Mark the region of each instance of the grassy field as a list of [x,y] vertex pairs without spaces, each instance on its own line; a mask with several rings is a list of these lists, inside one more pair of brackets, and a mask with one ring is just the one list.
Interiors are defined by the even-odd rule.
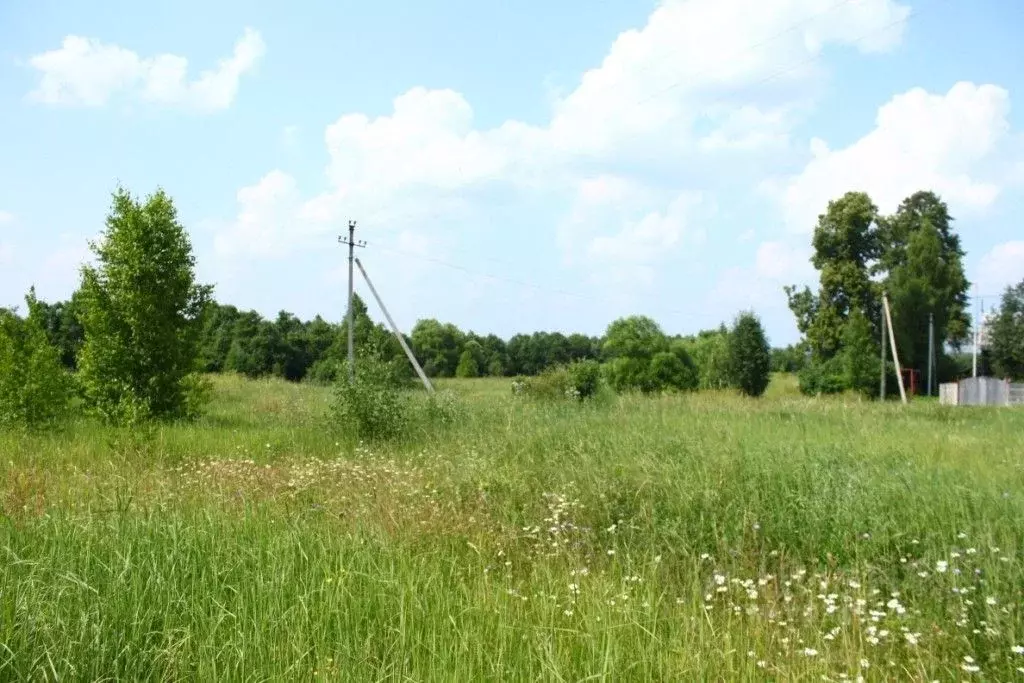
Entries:
[[455,425],[422,429],[401,444],[357,444],[323,419],[329,392],[308,386],[218,378],[211,414],[199,422],[125,432],[82,421],[51,435],[0,434],[0,680],[857,680],[1024,680],[1024,411],[814,400],[796,396],[791,379],[779,378],[759,402],[725,394],[621,398],[601,405],[534,403],[512,395],[507,381],[476,380],[443,385],[462,398]]

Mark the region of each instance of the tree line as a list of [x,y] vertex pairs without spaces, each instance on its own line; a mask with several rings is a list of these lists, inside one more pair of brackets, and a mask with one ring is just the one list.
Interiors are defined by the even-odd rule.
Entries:
[[[551,368],[587,360],[606,362],[621,357],[649,360],[659,353],[672,353],[693,369],[693,388],[716,389],[730,386],[728,367],[728,329],[725,325],[691,335],[668,335],[650,317],[634,316],[615,321],[602,336],[544,331],[515,335],[506,340],[494,334],[482,335],[433,319],[420,319],[404,338],[429,377],[510,377],[535,376]],[[198,371],[206,373],[234,372],[251,378],[278,377],[286,380],[331,383],[337,379],[347,358],[347,318],[336,324],[318,315],[307,322],[284,310],[270,321],[257,312],[209,300],[204,307],[198,339]],[[79,354],[86,337],[82,321],[82,294],[77,291],[69,300],[52,303],[34,300],[33,307],[49,342],[56,348],[61,364],[69,371],[77,371]],[[353,294],[353,335],[357,358],[372,357],[386,361],[408,363],[399,344],[389,329],[372,319],[361,296]],[[772,350],[772,370],[787,370],[773,360],[782,349]],[[622,338],[636,334],[636,339],[625,346]]]

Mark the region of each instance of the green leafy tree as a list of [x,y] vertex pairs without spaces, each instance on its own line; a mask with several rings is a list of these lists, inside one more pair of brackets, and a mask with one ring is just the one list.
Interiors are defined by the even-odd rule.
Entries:
[[471,349],[467,349],[462,352],[456,371],[456,376],[460,378],[474,378],[479,376],[479,367]]
[[749,396],[757,397],[763,394],[770,382],[770,347],[759,319],[752,313],[748,312],[740,314],[728,336],[729,362],[730,374],[733,385]]
[[631,316],[613,321],[607,329],[602,347],[602,354],[606,359],[623,358],[639,359],[648,361],[657,353],[668,350],[669,343],[665,334],[654,320],[645,316]]
[[998,376],[1024,381],[1024,279],[1016,285],[1007,288],[1003,294],[998,312],[990,322],[989,333],[989,357],[994,371]]
[[18,426],[37,428],[56,422],[67,414],[71,395],[70,377],[62,366],[59,350],[48,340],[44,325],[47,312],[44,304],[37,301],[33,289],[26,298],[30,312],[26,320],[19,319],[12,311],[0,308],[0,426]]
[[35,301],[38,312],[37,316],[51,344],[57,347],[63,366],[71,370],[77,369],[77,356],[84,341],[84,330],[80,321],[81,309],[81,294],[77,290],[68,301],[58,302],[54,304],[48,304],[40,300]]
[[180,224],[171,198],[160,189],[140,203],[123,188],[116,189],[101,242],[91,244],[98,266],[82,268],[83,324],[86,338],[79,357],[80,379],[87,400],[102,416],[115,421],[186,415],[195,404],[188,395],[198,385],[192,375],[197,369],[202,316],[211,295],[211,287],[196,283],[194,256],[185,230]]
[[967,294],[969,286],[963,267],[964,254],[958,236],[953,232],[947,206],[932,192],[919,192],[904,200],[894,215],[881,220],[880,239],[882,250],[880,260],[874,271],[886,275],[885,287],[891,301],[894,329],[900,351],[900,360],[906,366],[924,370],[927,366],[929,315],[933,315],[937,353],[942,353],[945,341],[957,349],[967,340],[970,324],[967,312]]
[[786,288],[790,307],[797,319],[798,328],[803,333],[815,359],[826,360],[836,355],[840,349],[843,326],[854,308],[869,312],[873,321],[878,319],[878,290],[871,278],[870,266],[880,255],[877,208],[864,192],[849,192],[839,199],[830,201],[825,213],[819,216],[812,241],[814,251],[811,261],[820,274],[819,290],[816,295],[808,288],[800,290],[792,286]]
[[234,340],[234,327],[241,313],[233,306],[222,306],[211,300],[203,317],[204,322],[199,345],[200,367],[203,372],[220,372],[225,370],[227,358]]
[[793,344],[782,348],[773,348],[771,354],[771,366],[773,372],[792,373],[796,373],[800,371],[806,363],[806,354],[803,344]]
[[445,324],[433,319],[425,319],[417,322],[410,336],[418,359],[423,366],[428,375],[444,377],[454,376],[460,358],[464,335],[457,327],[449,323]]
[[723,324],[718,330],[703,330],[695,336],[681,340],[692,359],[698,372],[698,388],[706,390],[714,390],[727,388],[730,384],[728,329]]
[[874,338],[870,323],[867,318],[859,309],[854,309],[844,329],[841,354],[844,386],[867,396],[874,396],[878,394],[880,359],[879,350]]

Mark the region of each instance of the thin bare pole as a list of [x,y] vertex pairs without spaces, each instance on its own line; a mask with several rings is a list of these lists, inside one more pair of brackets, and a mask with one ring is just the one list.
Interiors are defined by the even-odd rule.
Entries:
[[928,375],[927,388],[928,396],[932,397],[933,379],[933,375],[935,368],[934,333],[934,315],[930,312],[929,317],[928,359]]
[[887,360],[886,343],[886,320],[884,312],[882,312],[881,319],[881,360],[880,383],[880,400],[884,401],[886,398],[887,371],[886,364]]
[[972,367],[972,377],[977,377],[978,353],[978,347],[980,339],[980,317],[977,312],[980,301],[977,295],[978,291],[976,284],[974,290],[976,299],[974,309],[975,309],[974,320],[973,348],[972,352],[973,356]]
[[356,257],[355,262],[375,299],[379,305],[396,338],[416,371],[424,386],[429,393],[434,393],[434,388],[411,350],[406,343],[403,336],[394,322],[381,298],[377,292],[360,261]]
[[886,294],[883,291],[883,306],[887,322],[888,331],[894,363],[896,367],[896,372],[902,403],[907,404],[907,398],[903,381],[896,345],[889,305]]

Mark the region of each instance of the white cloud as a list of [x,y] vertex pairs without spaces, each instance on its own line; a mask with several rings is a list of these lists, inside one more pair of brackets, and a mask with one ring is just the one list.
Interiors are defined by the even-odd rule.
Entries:
[[248,27],[236,43],[231,56],[220,60],[214,68],[203,71],[195,80],[188,81],[188,59],[167,53],[144,59],[132,50],[93,39],[72,35],[65,37],[60,48],[32,56],[28,63],[42,74],[37,88],[28,95],[31,100],[46,104],[103,106],[118,94],[128,94],[144,101],[182,106],[205,111],[227,108],[235,100],[241,76],[253,69],[265,53],[265,45],[258,31]]
[[844,149],[831,151],[823,140],[816,139],[811,142],[812,159],[801,173],[784,186],[781,199],[789,227],[798,232],[809,232],[829,201],[852,189],[866,191],[884,213],[894,211],[903,198],[922,188],[935,190],[957,211],[986,208],[995,200],[1001,189],[998,179],[985,178],[984,163],[1000,152],[1000,143],[1008,133],[1009,94],[996,86],[960,82],[943,95],[930,94],[919,87],[898,95],[879,109],[874,130]]
[[6,265],[12,263],[14,259],[14,250],[13,245],[2,242],[0,242],[0,265]]
[[799,247],[779,241],[765,241],[760,244],[756,253],[754,271],[759,277],[778,282],[801,282],[813,276],[813,269],[809,262],[810,254],[806,247]]
[[1008,286],[1024,281],[1024,240],[1016,240],[1000,244],[994,247],[982,257],[978,271],[978,286],[982,295],[999,294]]
[[217,234],[214,243],[215,249],[222,255],[233,256],[245,253],[261,256],[271,256],[287,249],[296,238],[301,227],[296,220],[300,204],[295,178],[279,170],[273,170],[267,174],[255,185],[242,188],[237,194],[239,209],[237,218]]
[[14,214],[8,211],[0,210],[0,227],[10,224],[14,222],[15,218]]
[[[650,262],[667,253],[680,243],[689,226],[694,210],[701,201],[700,193],[684,192],[672,200],[665,210],[648,212],[637,220],[627,221],[617,234],[597,236],[590,241],[586,252],[598,260],[637,262]],[[697,230],[690,230],[690,236],[698,240],[703,237]]]
[[613,254],[638,266],[653,263],[702,236],[693,218],[701,187],[650,187],[647,167],[696,170],[696,164],[679,151],[692,148],[707,154],[743,154],[787,145],[796,114],[813,92],[820,70],[810,63],[829,44],[869,51],[889,50],[900,42],[909,8],[892,0],[862,0],[838,4],[833,0],[663,0],[640,29],[625,31],[615,40],[601,64],[583,74],[577,87],[555,101],[549,123],[539,126],[512,120],[489,130],[475,127],[472,105],[458,91],[415,87],[395,98],[392,113],[374,118],[358,113],[345,114],[327,127],[324,138],[329,155],[327,189],[302,201],[293,182],[287,193],[271,192],[264,181],[239,193],[239,216],[222,230],[218,241],[223,251],[275,253],[298,242],[294,237],[322,233],[351,216],[364,221],[387,210],[393,217],[474,208],[473,190],[501,186],[512,192],[532,191],[567,209],[554,234],[568,264],[601,265]]
[[[814,71],[805,63],[818,55],[825,44],[853,45],[862,50],[875,51],[893,48],[899,41],[910,8],[889,0],[863,0],[838,5],[831,0],[789,0],[773,2],[752,2],[748,0],[669,0],[660,4],[642,29],[623,32],[615,41],[600,67],[585,72],[577,89],[558,103],[551,127],[555,145],[566,150],[600,157],[650,147],[685,146],[694,122],[701,117],[721,118],[727,122],[736,116],[724,105],[733,104],[749,118],[755,110],[749,99],[771,98],[772,87],[785,90],[793,81],[801,81]],[[892,28],[883,35],[871,33],[889,24]]]

